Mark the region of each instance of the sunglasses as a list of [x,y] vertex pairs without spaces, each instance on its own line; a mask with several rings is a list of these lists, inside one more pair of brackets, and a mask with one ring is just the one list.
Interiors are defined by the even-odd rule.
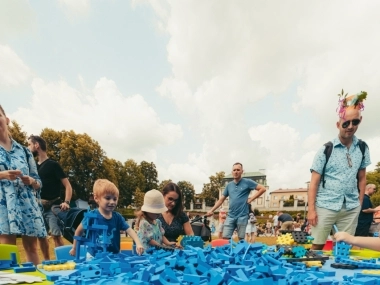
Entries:
[[361,121],[359,120],[361,119],[354,119],[352,120],[346,121],[342,123],[342,128],[344,128],[344,129],[348,127],[349,127],[349,126],[351,122],[353,126],[355,126],[359,125]]
[[169,202],[176,203],[177,203],[179,199],[175,199],[171,197],[168,197]]

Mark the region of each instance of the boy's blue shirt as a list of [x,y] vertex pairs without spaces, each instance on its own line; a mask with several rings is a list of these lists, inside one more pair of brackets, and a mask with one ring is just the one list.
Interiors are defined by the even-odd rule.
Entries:
[[[111,244],[107,247],[107,251],[113,253],[120,253],[120,231],[125,231],[130,227],[120,213],[116,212],[112,212],[112,218],[108,219],[104,218],[100,213],[98,209],[96,209],[90,212],[95,213],[99,215],[98,224],[101,225],[107,225],[108,227],[107,233],[108,237],[112,236],[111,240]],[[92,248],[88,248],[88,252],[94,257],[98,250],[103,250],[99,247],[96,249]],[[96,239],[99,243],[99,237],[100,239],[103,231],[99,231],[96,235]],[[91,235],[87,238],[92,239]]]

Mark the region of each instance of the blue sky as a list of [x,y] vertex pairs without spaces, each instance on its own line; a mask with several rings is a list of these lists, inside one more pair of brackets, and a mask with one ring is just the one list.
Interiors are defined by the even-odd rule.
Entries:
[[108,156],[123,161],[127,159],[153,161],[159,170],[159,179],[186,180],[194,184],[197,192],[201,192],[203,183],[208,183],[208,177],[219,171],[229,172],[234,161],[242,161],[246,172],[266,169],[270,190],[305,187],[313,157],[319,147],[336,136],[336,119],[337,94],[343,88],[352,95],[364,89],[369,94],[361,125],[357,135],[369,143],[372,160],[371,171],[380,159],[380,131],[376,109],[380,102],[378,91],[380,87],[378,67],[380,63],[378,31],[380,27],[380,4],[376,2],[330,1],[220,1],[145,1],[141,0],[125,1],[56,0],[48,1],[5,0],[0,2],[0,101],[10,118],[22,124],[25,131],[36,134],[46,127],[87,133],[101,144]]

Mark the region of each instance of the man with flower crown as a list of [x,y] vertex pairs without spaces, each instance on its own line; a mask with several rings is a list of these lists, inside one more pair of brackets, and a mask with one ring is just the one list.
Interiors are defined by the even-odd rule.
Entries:
[[341,231],[347,232],[354,235],[365,191],[366,183],[366,167],[371,163],[369,150],[366,144],[362,148],[363,143],[355,135],[362,121],[361,111],[365,110],[364,109],[363,101],[367,98],[367,93],[363,91],[355,95],[348,96],[342,92],[339,96],[339,103],[337,111],[339,116],[336,126],[338,130],[338,136],[333,139],[330,144],[332,149],[329,158],[326,154],[326,145],[320,148],[316,154],[311,169],[311,178],[308,196],[308,221],[311,226],[311,233],[314,239],[312,249],[318,250],[322,249],[334,225]]

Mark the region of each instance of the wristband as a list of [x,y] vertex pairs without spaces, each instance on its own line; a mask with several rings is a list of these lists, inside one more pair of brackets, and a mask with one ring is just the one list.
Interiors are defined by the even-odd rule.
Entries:
[[70,201],[69,202],[68,200],[64,202],[68,205],[70,205]]

